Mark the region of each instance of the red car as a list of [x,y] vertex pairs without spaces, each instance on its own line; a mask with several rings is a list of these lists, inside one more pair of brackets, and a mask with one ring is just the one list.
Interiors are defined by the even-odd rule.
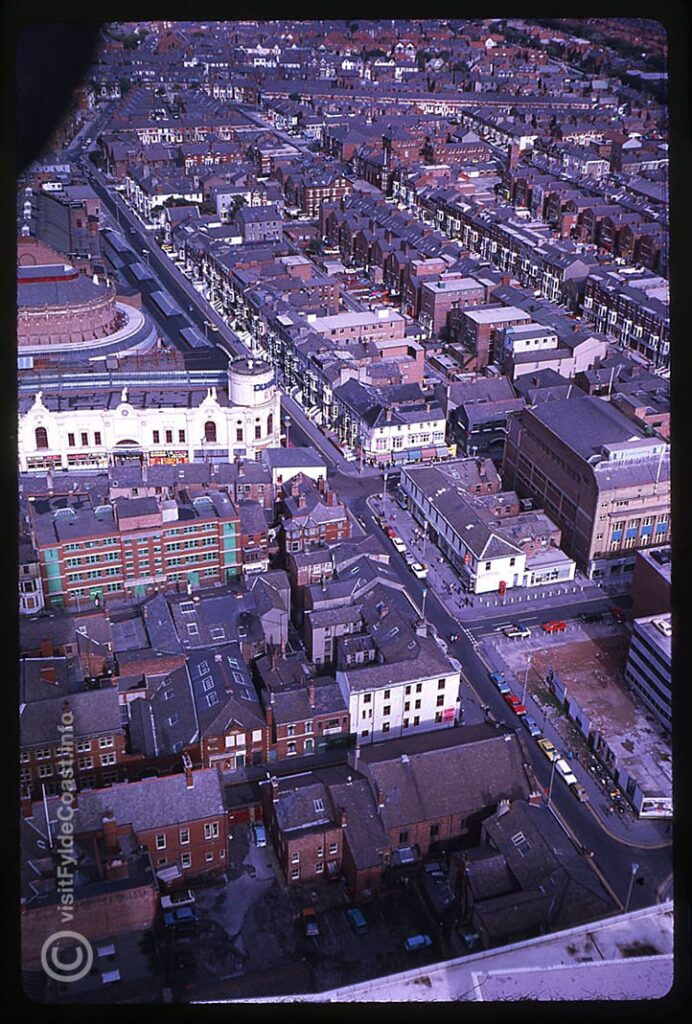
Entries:
[[542,624],[541,629],[547,633],[552,633],[561,632],[566,630],[566,622],[556,620],[552,620]]
[[524,715],[527,713],[525,706],[523,705],[518,697],[511,693],[503,694],[503,698],[512,711],[519,716]]

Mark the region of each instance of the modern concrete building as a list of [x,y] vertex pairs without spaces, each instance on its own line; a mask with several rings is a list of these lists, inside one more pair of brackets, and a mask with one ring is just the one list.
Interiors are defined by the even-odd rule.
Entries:
[[633,629],[625,675],[628,684],[645,704],[667,732],[671,732],[672,714],[672,684],[671,673],[672,635],[671,614],[641,617],[634,620]]
[[633,570],[636,549],[667,543],[670,535],[670,457],[668,445],[661,439],[649,437],[609,403],[588,395],[582,399],[545,402],[510,416],[503,468],[504,485],[539,502],[562,530],[564,550],[592,577],[609,577]]

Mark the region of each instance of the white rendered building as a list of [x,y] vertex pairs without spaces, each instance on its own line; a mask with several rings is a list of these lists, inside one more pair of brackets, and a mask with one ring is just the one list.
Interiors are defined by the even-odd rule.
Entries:
[[87,375],[71,378],[31,395],[20,388],[19,407],[18,455],[20,471],[80,468],[104,468],[116,460],[135,457],[150,464],[200,461],[219,462],[233,461],[235,457],[258,459],[265,448],[280,446],[280,394],[275,387],[273,366],[253,358],[240,358],[229,365],[227,388],[196,386],[154,376],[145,383],[139,374],[136,385],[119,388],[109,385],[100,387]]

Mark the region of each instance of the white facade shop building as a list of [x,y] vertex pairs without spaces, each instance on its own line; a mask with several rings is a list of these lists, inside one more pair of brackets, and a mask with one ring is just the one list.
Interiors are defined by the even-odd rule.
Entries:
[[464,589],[475,594],[495,593],[514,588],[527,588],[574,580],[576,563],[548,538],[555,529],[554,525],[544,513],[525,513],[502,520],[482,515],[480,509],[472,505],[470,497],[454,478],[454,462],[432,466],[407,466],[402,469],[400,485],[416,520],[427,525],[428,536],[457,570]]
[[88,378],[70,381],[70,388],[55,386],[32,395],[20,393],[18,451],[20,471],[106,467],[116,461],[134,457],[150,464],[186,462],[228,462],[235,458],[258,459],[264,449],[280,446],[280,394],[275,387],[273,367],[263,361],[243,358],[233,361],[227,372],[228,387],[208,387],[161,381],[161,377],[133,386],[96,388]]

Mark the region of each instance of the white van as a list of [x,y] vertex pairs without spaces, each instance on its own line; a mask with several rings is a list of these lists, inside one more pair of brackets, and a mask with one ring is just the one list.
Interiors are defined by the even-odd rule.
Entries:
[[555,769],[569,786],[577,782],[576,777],[572,771],[571,767],[566,759],[560,758],[555,763]]

